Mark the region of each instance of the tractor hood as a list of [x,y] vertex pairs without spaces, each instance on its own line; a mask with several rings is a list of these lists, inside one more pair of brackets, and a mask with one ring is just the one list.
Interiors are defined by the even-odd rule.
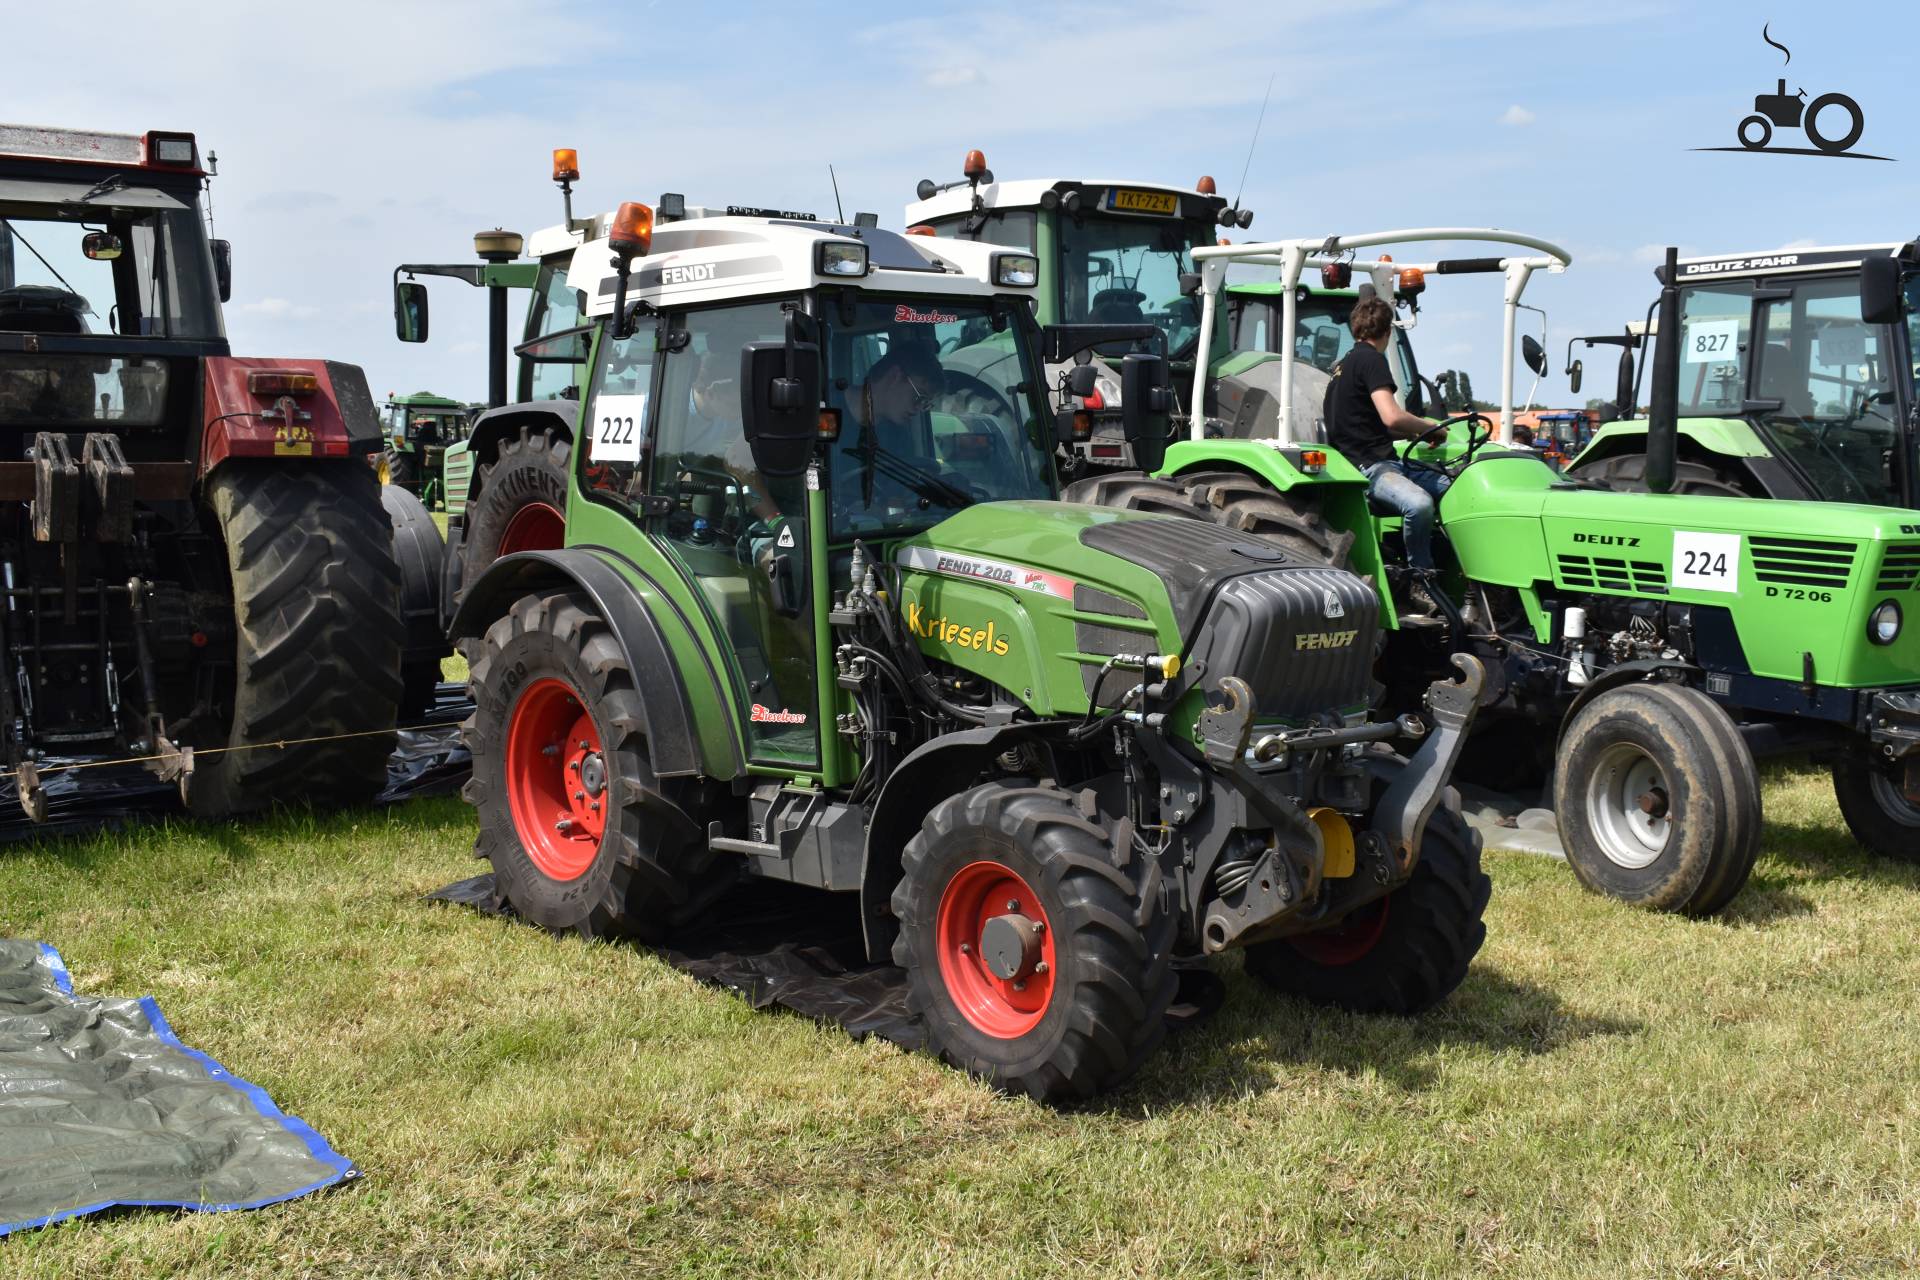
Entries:
[[[903,570],[900,608],[926,654],[992,680],[1043,716],[1086,711],[1097,673],[1111,655],[1179,655],[1186,666],[1199,664],[1209,678],[1236,674],[1249,683],[1263,717],[1293,719],[1350,709],[1367,702],[1378,605],[1374,591],[1354,574],[1301,561],[1268,543],[1200,520],[1156,516],[1057,502],[1001,502],[970,507],[897,548],[893,559]],[[1099,700],[1110,707],[1132,682],[1115,675]]]
[[[1469,465],[1440,503],[1444,531],[1475,579],[1548,594],[1610,594],[1693,606],[1725,619],[1733,646],[1722,660],[1757,676],[1800,682],[1810,669],[1820,685],[1851,689],[1920,686],[1920,521],[1912,511],[1852,504],[1607,491],[1569,483],[1538,459],[1507,454]],[[1887,600],[1898,605],[1908,624],[1890,645],[1869,642],[1869,618]],[[1539,640],[1551,639],[1552,619],[1543,608],[1534,610]]]

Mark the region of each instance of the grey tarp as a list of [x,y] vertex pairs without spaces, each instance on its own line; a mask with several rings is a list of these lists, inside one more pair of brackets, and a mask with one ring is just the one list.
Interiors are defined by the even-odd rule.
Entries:
[[43,943],[0,939],[0,1234],[118,1205],[210,1210],[252,1208],[300,1196],[357,1175],[357,1171],[302,1120],[283,1114],[265,1093],[205,1055],[180,1044],[152,998],[77,997],[58,953]]

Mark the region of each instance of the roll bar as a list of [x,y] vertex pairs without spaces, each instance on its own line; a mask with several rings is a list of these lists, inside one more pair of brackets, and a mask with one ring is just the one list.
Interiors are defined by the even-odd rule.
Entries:
[[1430,263],[1404,263],[1376,260],[1351,260],[1352,268],[1368,272],[1379,295],[1392,301],[1395,274],[1414,266],[1429,274],[1500,273],[1505,281],[1500,423],[1494,436],[1500,445],[1510,444],[1513,419],[1514,350],[1517,306],[1532,272],[1542,269],[1558,274],[1571,264],[1569,251],[1542,238],[1497,229],[1445,227],[1403,229],[1346,236],[1202,247],[1192,251],[1201,276],[1201,311],[1193,393],[1189,403],[1190,435],[1196,441],[1204,439],[1204,395],[1218,295],[1224,286],[1229,265],[1237,262],[1280,267],[1282,285],[1282,381],[1278,443],[1290,444],[1291,415],[1295,350],[1292,338],[1297,320],[1297,290],[1303,269],[1346,260],[1355,250],[1395,244],[1446,241],[1490,243],[1535,250],[1544,256],[1445,259]]

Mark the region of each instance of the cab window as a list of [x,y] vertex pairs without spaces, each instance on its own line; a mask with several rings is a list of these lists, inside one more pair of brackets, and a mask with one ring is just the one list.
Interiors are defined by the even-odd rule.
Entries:
[[[583,331],[582,294],[566,285],[570,257],[542,263],[538,274],[520,352],[519,395],[521,402],[572,396],[578,381],[580,367],[587,357],[588,335]],[[568,335],[545,343],[537,340],[558,334]]]

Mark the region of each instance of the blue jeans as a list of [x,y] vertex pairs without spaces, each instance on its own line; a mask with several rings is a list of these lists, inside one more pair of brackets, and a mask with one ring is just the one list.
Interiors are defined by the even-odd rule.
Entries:
[[1451,478],[1440,472],[1426,467],[1406,465],[1395,459],[1370,464],[1363,473],[1368,477],[1368,498],[1396,512],[1403,519],[1403,539],[1410,567],[1429,570],[1434,567],[1431,546],[1432,531],[1436,516],[1437,501],[1451,483]]

